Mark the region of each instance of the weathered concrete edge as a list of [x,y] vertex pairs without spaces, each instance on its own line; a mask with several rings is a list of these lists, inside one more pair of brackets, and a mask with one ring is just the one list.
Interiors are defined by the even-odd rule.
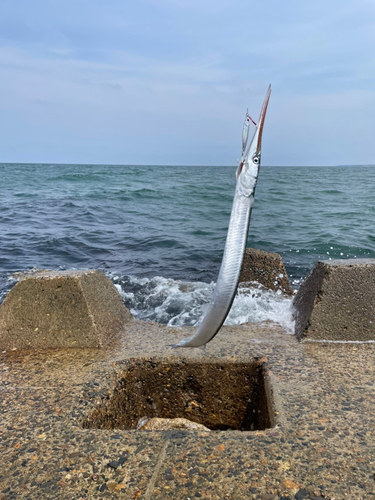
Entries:
[[295,321],[295,334],[298,340],[301,340],[306,329],[317,297],[319,298],[319,294],[324,280],[328,274],[327,268],[322,261],[318,261],[314,266],[307,276],[293,300],[293,318]]

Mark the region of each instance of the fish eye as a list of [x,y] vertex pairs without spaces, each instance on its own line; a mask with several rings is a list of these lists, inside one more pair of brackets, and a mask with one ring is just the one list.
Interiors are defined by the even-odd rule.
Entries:
[[259,162],[259,158],[258,157],[254,157],[253,159],[253,163],[258,164]]

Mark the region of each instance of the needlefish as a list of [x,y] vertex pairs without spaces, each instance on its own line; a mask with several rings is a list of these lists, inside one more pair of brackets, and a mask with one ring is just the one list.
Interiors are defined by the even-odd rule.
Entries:
[[[237,289],[245,251],[252,207],[254,203],[254,196],[261,159],[261,143],[265,118],[271,91],[271,84],[265,96],[258,123],[253,122],[247,111],[242,136],[242,149],[240,161],[236,173],[236,185],[225,248],[217,282],[206,314],[194,335],[182,340],[172,347],[199,347],[204,346],[214,338],[223,324],[231,308]],[[250,122],[254,123],[255,129],[252,139],[248,145]]]

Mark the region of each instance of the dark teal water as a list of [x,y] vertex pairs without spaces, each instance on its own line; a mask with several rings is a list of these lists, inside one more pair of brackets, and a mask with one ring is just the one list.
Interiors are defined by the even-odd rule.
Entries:
[[[12,283],[7,278],[12,272],[33,268],[67,269],[72,268],[99,268],[106,272],[121,288],[124,294],[132,294],[145,301],[161,285],[156,276],[174,282],[209,283],[216,280],[224,247],[235,184],[235,167],[214,167],[0,164],[0,293],[8,290]],[[375,257],[375,167],[262,167],[258,181],[248,240],[249,246],[281,254],[295,289],[317,259]]]

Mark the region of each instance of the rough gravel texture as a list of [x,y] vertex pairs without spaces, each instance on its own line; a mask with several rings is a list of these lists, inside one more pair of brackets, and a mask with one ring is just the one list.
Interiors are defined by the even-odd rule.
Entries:
[[246,248],[244,256],[239,282],[256,282],[264,286],[269,289],[276,291],[280,291],[284,294],[289,295],[293,295],[288,276],[281,257],[279,254],[251,248]]
[[[261,500],[326,498],[338,500],[375,499],[375,381],[374,344],[342,344],[298,343],[295,337],[285,334],[279,326],[269,323],[224,327],[206,349],[173,349],[168,346],[191,334],[190,328],[178,329],[132,320],[118,340],[105,349],[65,349],[50,351],[9,351],[1,354],[0,365],[1,386],[0,499],[78,499],[115,498],[148,500],[183,499],[257,499]],[[208,433],[189,431],[135,431],[83,429],[81,423],[94,408],[110,397],[115,381],[115,366],[126,358],[157,357],[186,357],[204,362],[211,359],[239,360],[266,357],[275,406],[276,426],[263,431],[212,431]],[[221,384],[218,377],[211,384]]]
[[322,261],[317,262],[301,286],[293,301],[295,313],[295,333],[298,338],[321,340],[358,341],[375,340],[375,259],[338,259],[340,260]]
[[124,324],[133,317],[125,306],[121,297],[111,280],[98,270],[80,270],[58,271],[45,270],[36,272],[22,274],[20,280],[10,291],[0,307],[0,347],[4,350],[16,349],[74,348],[88,348],[106,345],[122,329]]

